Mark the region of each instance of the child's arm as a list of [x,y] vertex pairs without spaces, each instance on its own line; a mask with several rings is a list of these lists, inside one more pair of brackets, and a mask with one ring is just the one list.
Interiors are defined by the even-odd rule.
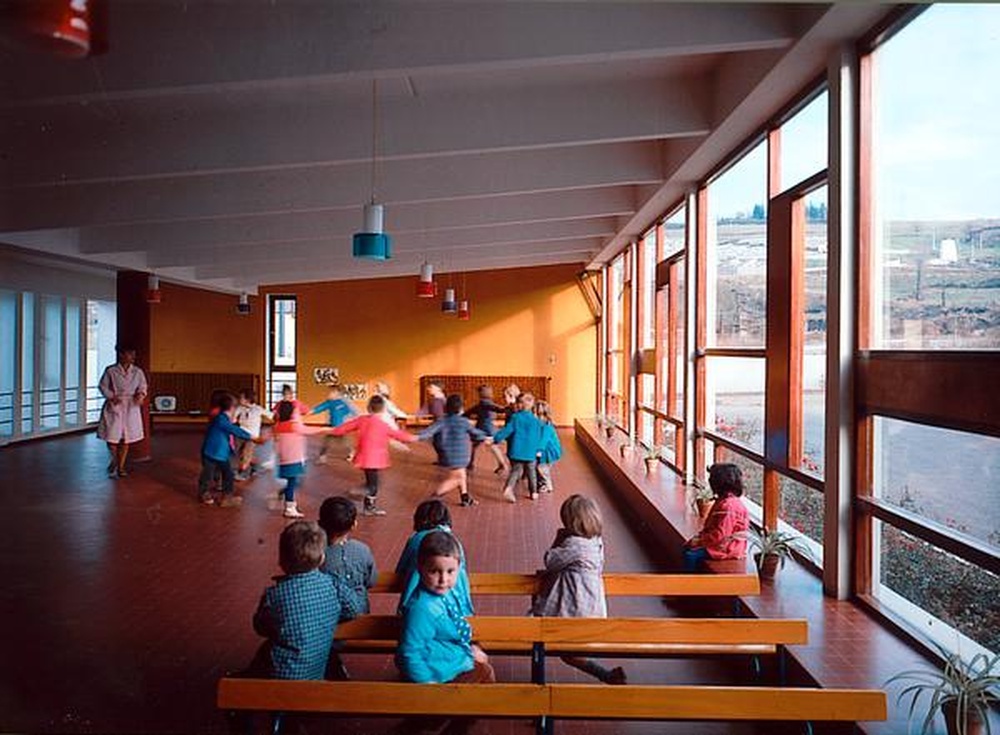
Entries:
[[735,516],[727,510],[718,508],[720,504],[717,501],[705,522],[703,529],[697,537],[699,546],[709,548],[723,547],[726,540],[733,534],[735,526]]
[[378,575],[376,563],[373,555],[369,550],[368,554],[365,581],[365,587],[369,589],[373,588],[376,584]]
[[514,431],[514,425],[512,421],[508,421],[503,428],[498,431],[493,437],[493,443],[497,444],[507,439]]
[[389,427],[388,433],[390,437],[402,442],[406,442],[410,443],[418,441],[419,437],[407,431]]
[[431,439],[440,432],[443,427],[443,422],[439,421],[435,421],[435,422],[418,433],[416,436],[418,441],[425,441]]
[[478,441],[484,441],[490,438],[490,435],[474,426],[470,424],[468,431],[473,440]]
[[226,432],[240,439],[253,441],[252,435],[244,429],[229,421],[220,421],[219,426]]
[[270,639],[277,637],[276,625],[272,615],[268,598],[267,590],[262,595],[257,608],[253,617],[253,627],[255,632],[261,636]]
[[357,417],[347,421],[339,426],[329,431],[330,435],[338,436],[345,435],[350,432],[357,431],[359,427],[359,417]]
[[331,408],[330,401],[323,401],[309,411],[307,415],[313,415],[323,413]]
[[405,615],[397,651],[397,662],[403,676],[406,680],[418,683],[433,683],[433,673],[426,661],[426,642],[434,638],[436,633],[434,620],[421,610],[411,610]]

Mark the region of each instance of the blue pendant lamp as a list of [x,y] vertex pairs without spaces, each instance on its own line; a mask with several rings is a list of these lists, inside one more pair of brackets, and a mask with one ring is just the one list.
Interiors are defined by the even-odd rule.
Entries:
[[371,181],[371,198],[369,203],[364,206],[364,226],[363,230],[353,235],[353,257],[381,261],[391,259],[391,239],[384,231],[384,212],[383,205],[376,203],[375,193],[376,177],[378,122],[377,95],[377,80],[373,79],[372,148]]

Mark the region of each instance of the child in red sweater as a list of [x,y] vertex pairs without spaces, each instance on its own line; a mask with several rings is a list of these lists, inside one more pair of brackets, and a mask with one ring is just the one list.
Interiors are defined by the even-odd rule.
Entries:
[[746,557],[747,539],[737,535],[748,530],[748,513],[740,497],[744,491],[741,470],[736,464],[715,464],[709,468],[709,485],[715,495],[716,499],[701,532],[687,541],[684,550],[684,571],[694,571],[704,559],[742,559]]

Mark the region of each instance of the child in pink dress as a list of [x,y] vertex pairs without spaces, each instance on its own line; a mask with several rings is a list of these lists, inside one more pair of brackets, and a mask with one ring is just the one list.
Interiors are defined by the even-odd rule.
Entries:
[[293,401],[282,400],[277,404],[275,413],[276,421],[273,432],[276,460],[278,465],[277,476],[286,480],[286,485],[279,493],[279,500],[284,499],[284,518],[302,518],[303,514],[298,510],[295,498],[295,489],[305,474],[305,465],[307,436],[311,434],[329,434],[330,428],[306,426],[302,421],[302,414]]
[[741,534],[747,531],[749,525],[747,509],[740,498],[744,490],[741,469],[735,464],[720,463],[710,466],[708,481],[716,499],[700,533],[686,541],[684,552],[684,567],[686,571],[695,571],[700,563],[706,559],[742,559],[746,557],[747,541]]
[[372,516],[384,516],[386,511],[378,507],[376,502],[380,481],[380,471],[390,466],[389,453],[389,443],[391,439],[403,442],[416,442],[417,436],[389,425],[381,416],[385,409],[385,399],[380,395],[374,395],[368,402],[368,414],[354,418],[331,430],[333,436],[341,436],[353,432],[359,432],[353,464],[364,471],[366,483],[366,493],[362,514]]

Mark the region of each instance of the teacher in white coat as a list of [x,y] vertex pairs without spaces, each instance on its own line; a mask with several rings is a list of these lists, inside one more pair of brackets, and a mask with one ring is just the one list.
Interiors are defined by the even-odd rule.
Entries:
[[135,350],[128,346],[116,345],[117,362],[105,369],[99,384],[99,390],[105,399],[97,429],[97,436],[107,443],[111,456],[107,473],[111,478],[127,476],[126,461],[129,445],[144,439],[144,431],[141,406],[146,397],[148,387],[145,373],[135,363]]

